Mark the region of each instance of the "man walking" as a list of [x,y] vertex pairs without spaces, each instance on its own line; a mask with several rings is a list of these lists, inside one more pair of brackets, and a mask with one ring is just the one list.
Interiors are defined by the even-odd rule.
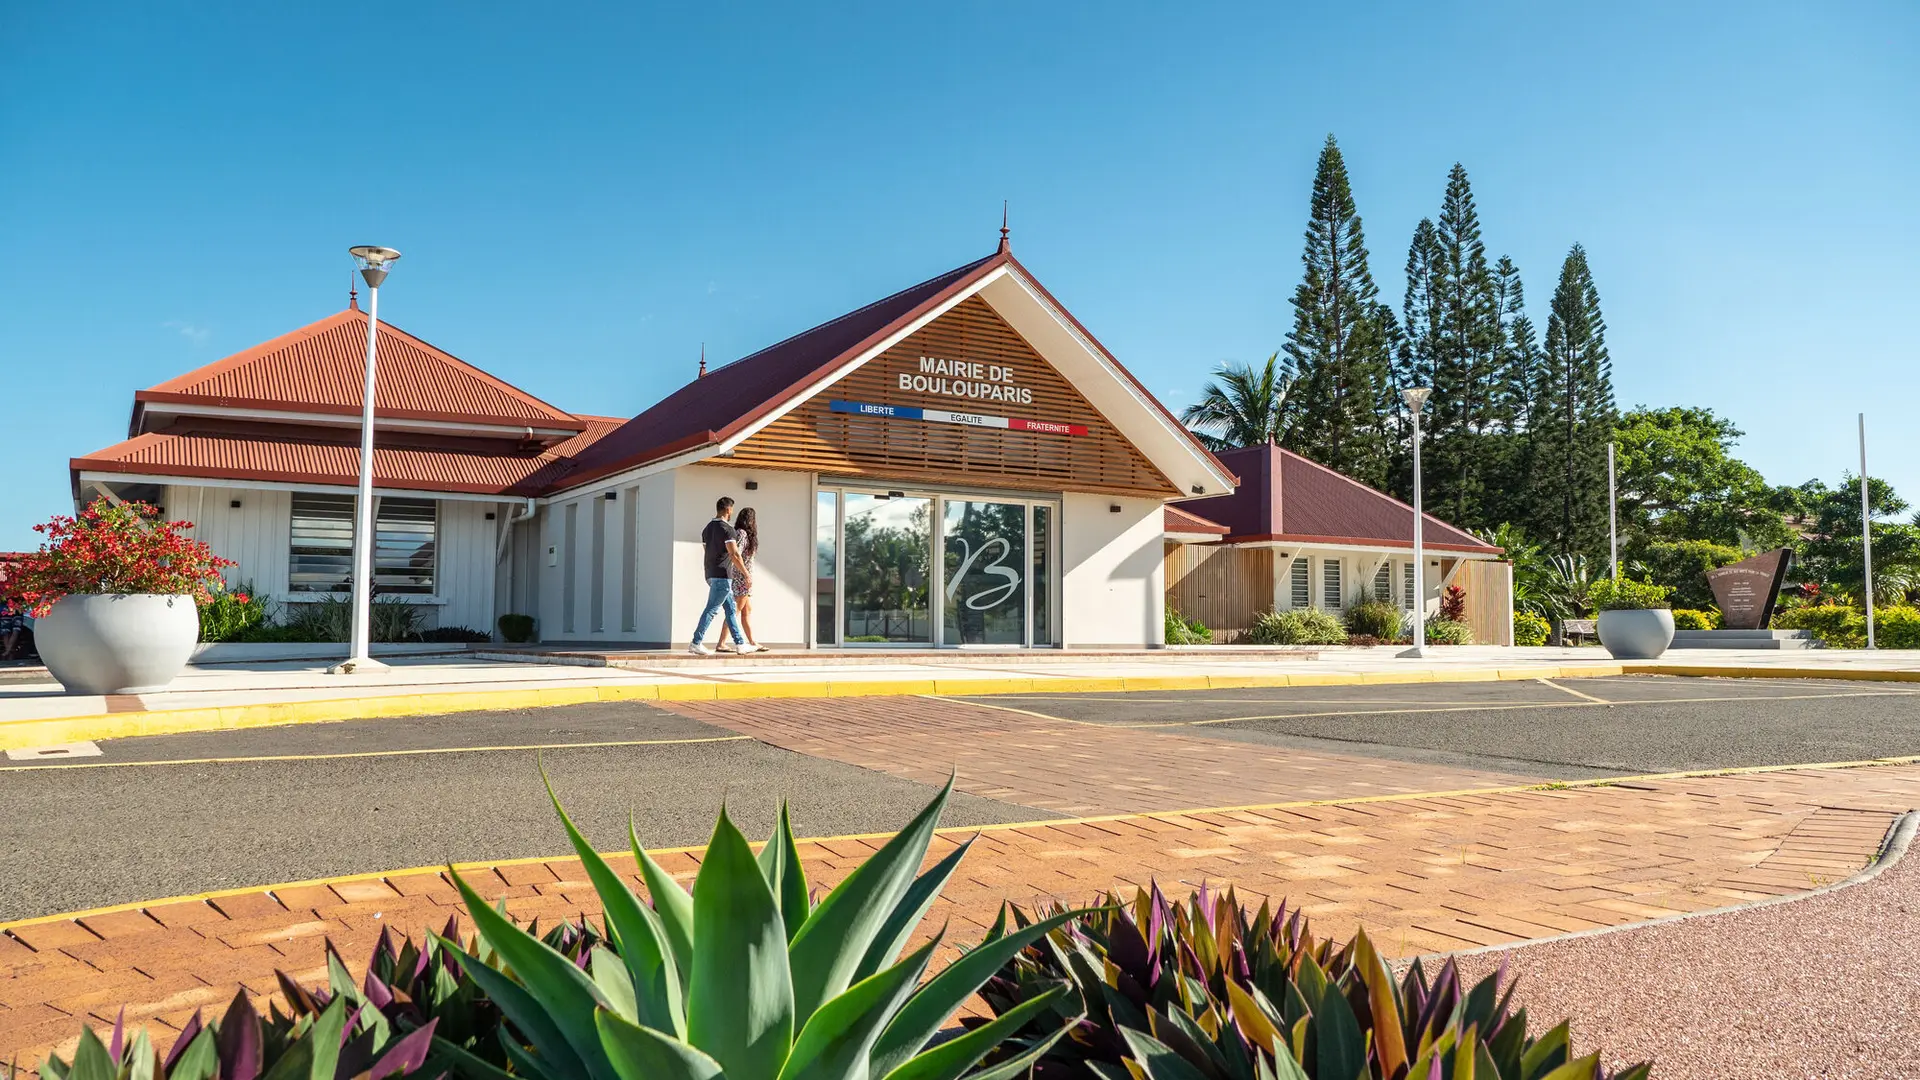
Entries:
[[746,570],[738,549],[737,533],[730,522],[735,500],[723,496],[716,501],[716,515],[702,531],[704,571],[709,589],[707,601],[693,636],[690,653],[703,656],[712,655],[713,650],[704,645],[704,639],[716,615],[724,609],[728,628],[737,645],[736,652],[746,654],[762,651],[762,646],[749,643],[741,625],[732,587],[730,567],[737,568],[744,577]]

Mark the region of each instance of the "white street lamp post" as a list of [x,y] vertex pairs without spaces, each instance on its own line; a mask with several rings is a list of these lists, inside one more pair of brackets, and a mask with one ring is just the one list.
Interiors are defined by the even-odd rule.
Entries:
[[1617,541],[1617,501],[1615,467],[1615,443],[1609,442],[1607,449],[1609,510],[1609,525],[1610,577],[1617,581],[1619,577],[1619,565]]
[[1859,479],[1861,488],[1864,604],[1866,623],[1866,647],[1870,650],[1876,649],[1876,639],[1874,623],[1874,603],[1871,546],[1870,487],[1868,478],[1864,413],[1859,413],[1860,466]]
[[401,253],[391,248],[365,245],[349,249],[370,289],[363,398],[361,444],[354,536],[352,584],[353,606],[349,657],[332,671],[341,674],[382,671],[386,666],[370,658],[370,608],[372,593],[376,519],[374,511],[373,479],[378,301],[380,287]]
[[1431,388],[1409,388],[1402,390],[1401,395],[1410,412],[1412,425],[1413,557],[1414,572],[1412,606],[1414,612],[1413,645],[1410,655],[1416,658],[1424,658],[1425,630],[1425,570],[1420,446],[1421,442],[1420,417],[1424,404],[1431,394]]

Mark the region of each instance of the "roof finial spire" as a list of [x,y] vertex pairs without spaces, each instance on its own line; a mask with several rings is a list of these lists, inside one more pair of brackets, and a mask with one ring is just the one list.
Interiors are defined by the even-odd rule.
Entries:
[[1003,220],[1000,232],[1000,237],[998,253],[1010,253],[1010,246],[1008,222],[1008,201],[1003,199]]
[[357,299],[357,277],[354,273],[350,272],[349,310],[358,310]]
[[705,356],[704,342],[702,342],[700,349],[700,356],[698,372],[698,377],[703,378],[707,375],[707,368]]

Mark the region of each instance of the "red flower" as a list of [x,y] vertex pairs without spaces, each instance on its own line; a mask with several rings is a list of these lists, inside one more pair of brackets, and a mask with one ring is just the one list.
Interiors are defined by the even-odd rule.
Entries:
[[114,505],[101,498],[87,507],[78,517],[57,516],[33,528],[48,538],[39,551],[24,556],[8,575],[0,599],[27,608],[34,617],[44,616],[59,599],[68,594],[189,594],[203,604],[211,601],[214,588],[222,584],[221,569],[237,564],[214,554],[206,543],[183,536],[187,523],[162,521],[158,508],[139,502]]
[[250,596],[246,593],[238,593],[233,594],[236,601],[242,604],[246,604],[250,602]]

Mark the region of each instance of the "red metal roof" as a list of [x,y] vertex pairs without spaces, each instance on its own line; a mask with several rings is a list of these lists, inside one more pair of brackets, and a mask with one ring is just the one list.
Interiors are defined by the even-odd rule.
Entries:
[[1188,534],[1200,533],[1224,536],[1230,531],[1227,527],[1174,505],[1166,505],[1164,509],[1163,528],[1165,532]]
[[[1226,542],[1271,541],[1411,548],[1413,514],[1411,506],[1291,451],[1268,445],[1225,451],[1217,457],[1242,480],[1232,495],[1182,501],[1183,508],[1200,512],[1228,527]],[[1435,549],[1490,554],[1503,551],[1429,514],[1424,514],[1424,545]]]
[[[74,471],[351,486],[358,484],[359,434],[354,428],[298,427],[208,419],[147,433],[69,463]],[[573,456],[622,424],[617,418],[579,417],[586,431],[554,446],[487,439],[463,439],[378,431],[374,457],[375,484],[383,488],[499,495],[506,497],[540,496]]]
[[[1157,409],[1182,433],[1187,429],[1032,277],[1004,245],[995,253],[922,282],[714,370],[675,391],[582,454],[558,486],[571,487],[732,437],[949,299],[1005,265],[1018,271]],[[1196,452],[1208,452],[1189,435]]]
[[[137,403],[193,403],[230,407],[357,415],[362,407],[367,313],[352,308],[135,394]],[[583,431],[586,423],[383,321],[379,329],[376,416],[393,418],[535,427],[568,431]]]

